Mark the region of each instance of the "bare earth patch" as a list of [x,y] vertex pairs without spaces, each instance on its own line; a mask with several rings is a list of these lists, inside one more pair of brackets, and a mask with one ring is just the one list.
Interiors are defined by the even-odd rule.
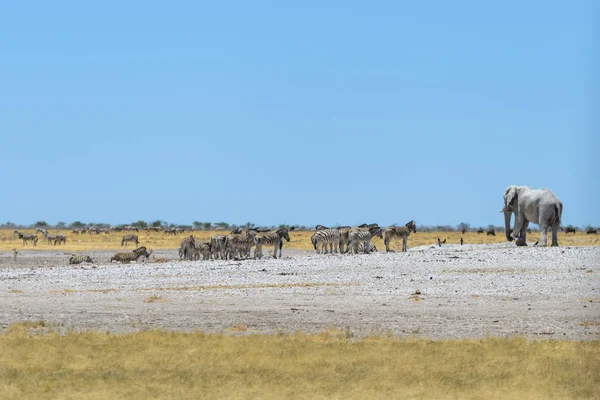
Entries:
[[[16,264],[9,251],[0,254],[0,330],[18,321],[41,321],[68,329],[125,332],[156,328],[187,331],[199,329],[209,332],[232,332],[236,334],[288,332],[320,332],[329,327],[349,332],[355,337],[382,334],[431,338],[476,338],[490,336],[587,340],[598,339],[600,334],[600,247],[520,248],[507,244],[438,246],[423,246],[409,249],[407,253],[382,253],[355,256],[317,255],[311,252],[284,248],[284,258],[277,260],[214,261],[147,263],[123,265],[106,263],[114,251],[89,252],[94,260],[105,260],[97,265],[68,265],[68,256],[59,251],[24,251]],[[176,250],[158,250],[156,256],[177,260]]]

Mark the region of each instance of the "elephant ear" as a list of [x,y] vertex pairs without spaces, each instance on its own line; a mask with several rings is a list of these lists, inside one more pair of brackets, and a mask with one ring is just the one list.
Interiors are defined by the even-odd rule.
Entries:
[[511,211],[514,207],[514,203],[517,199],[517,189],[515,186],[511,186],[509,187],[508,187],[504,195],[505,210],[506,209]]

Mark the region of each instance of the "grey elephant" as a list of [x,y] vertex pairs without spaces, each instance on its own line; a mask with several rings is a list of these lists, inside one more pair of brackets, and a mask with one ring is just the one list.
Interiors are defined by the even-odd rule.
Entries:
[[[526,237],[528,225],[531,222],[539,225],[541,233],[539,246],[547,246],[547,230],[552,228],[552,246],[558,246],[558,232],[561,222],[561,218],[563,207],[562,203],[553,192],[545,188],[539,189],[533,189],[527,186],[509,186],[504,195],[504,208],[500,211],[504,213],[505,223],[505,229],[507,240],[512,241],[514,236],[517,246],[526,246]],[[514,227],[512,230],[512,238],[510,226],[511,218],[513,212],[515,215]]]

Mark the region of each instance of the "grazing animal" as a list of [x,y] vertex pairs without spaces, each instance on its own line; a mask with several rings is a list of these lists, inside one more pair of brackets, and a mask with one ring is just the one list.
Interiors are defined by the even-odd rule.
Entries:
[[311,241],[315,250],[316,250],[317,254],[327,254],[327,246],[329,245],[329,254],[338,253],[338,248],[341,239],[341,235],[339,229],[334,229],[325,228],[316,231],[311,238]]
[[577,229],[573,227],[566,227],[565,230],[565,234],[572,233],[576,233]]
[[371,247],[371,239],[376,236],[383,238],[383,229],[377,226],[374,226],[369,228],[351,228],[348,235],[348,253],[358,254],[358,244],[362,242],[363,244],[362,250],[364,254],[368,254]]
[[39,232],[45,235],[47,232],[47,230],[43,228],[38,228],[40,227],[36,228],[36,232]]
[[586,234],[597,234],[597,229],[589,228],[586,230]]
[[263,233],[257,234],[254,240],[256,246],[255,251],[255,258],[262,258],[262,247],[265,245],[274,245],[273,257],[277,259],[277,249],[279,249],[279,258],[282,258],[282,253],[283,239],[289,242],[290,241],[289,230],[286,228],[281,228],[273,232]]
[[121,244],[121,246],[127,246],[127,243],[131,242],[135,243],[135,246],[138,246],[139,244],[138,236],[134,234],[131,234],[123,236]]
[[147,251],[146,247],[142,246],[136,249],[131,252],[125,253],[116,253],[110,260],[110,262],[115,261],[122,263],[128,263],[132,261],[137,261],[140,257],[144,256],[148,259],[153,250]]
[[57,237],[57,235],[51,235],[46,231],[44,234],[49,244],[54,243],[52,244],[56,245]]
[[387,227],[384,231],[384,243],[386,247],[386,252],[390,252],[390,244],[393,238],[402,238],[402,252],[407,252],[407,241],[411,232],[416,233],[416,222],[413,220],[411,220],[402,227],[394,226]]
[[23,245],[25,245],[29,242],[27,241],[31,241],[33,242],[33,246],[36,246],[38,241],[38,237],[37,234],[28,234],[20,232],[18,232],[18,237],[23,241]]
[[483,234],[484,232],[483,228],[480,228],[477,230],[477,234]]
[[466,233],[466,229],[462,228],[464,229],[461,229],[461,233],[464,235]]
[[89,263],[93,263],[93,262],[92,258],[88,255],[82,255],[72,254],[70,258],[69,259],[69,264],[80,264],[84,262]]
[[54,244],[58,243],[59,245],[62,244],[66,244],[67,239],[65,235],[59,234],[55,234],[56,238]]
[[487,233],[487,236],[495,236],[495,230],[493,229],[488,229],[486,233]]

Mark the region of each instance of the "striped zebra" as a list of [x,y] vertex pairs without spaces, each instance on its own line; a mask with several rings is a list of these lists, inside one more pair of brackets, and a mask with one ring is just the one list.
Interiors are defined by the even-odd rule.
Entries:
[[195,260],[199,260],[201,255],[203,260],[210,260],[211,254],[211,243],[209,242],[196,242],[193,255],[193,259]]
[[184,238],[181,242],[179,249],[179,255],[180,259],[191,261],[193,259],[195,251],[194,249],[196,244],[194,236],[190,235],[189,237]]
[[365,227],[366,228],[351,228],[348,235],[348,252],[353,254],[357,254],[358,252],[359,243],[363,242],[363,253],[368,254],[371,247],[371,239],[376,236],[382,238],[383,229],[377,226],[374,226],[369,228]]
[[140,257],[144,256],[148,259],[153,250],[147,251],[146,247],[142,246],[130,252],[126,253],[116,253],[110,260],[110,262],[116,261],[122,263],[128,263],[132,261],[137,261]]
[[[376,252],[378,251],[376,247],[372,242],[370,245],[369,251],[367,252],[371,253]],[[358,249],[357,249],[359,253],[364,252],[364,243],[362,242],[361,241],[358,245]]]
[[59,245],[62,244],[66,244],[67,238],[65,235],[60,234],[56,234],[56,239],[54,244],[58,243]]
[[211,250],[211,254],[213,259],[225,259],[225,245],[226,235],[214,235],[210,238]]
[[85,262],[86,263],[93,263],[93,262],[92,258],[88,255],[82,255],[72,254],[70,258],[69,259],[69,264],[80,264]]
[[316,231],[311,238],[311,241],[317,254],[327,254],[327,246],[329,245],[329,254],[338,253],[338,247],[340,244],[341,238],[340,229],[331,229],[327,228],[325,229],[321,229]]
[[412,232],[416,233],[416,223],[413,219],[403,226],[391,226],[387,227],[384,231],[384,243],[386,247],[386,253],[391,251],[389,246],[393,238],[402,238],[403,243],[402,246],[402,252],[407,252],[407,241],[410,234]]
[[21,232],[18,232],[18,237],[23,241],[23,245],[27,245],[28,242],[31,241],[33,242],[33,246],[36,246],[38,241],[38,237],[37,234],[29,234]]
[[225,241],[225,259],[237,259],[248,258],[251,252],[251,248],[255,245],[255,238],[257,235],[255,231],[251,230],[247,230],[246,233],[233,233],[226,236]]
[[59,235],[52,235],[50,234],[46,231],[44,234],[44,235],[48,242],[48,244],[52,244],[56,245],[57,237]]
[[349,232],[351,228],[350,226],[340,226],[335,229],[338,229],[340,233],[340,239],[339,250],[342,254],[348,251],[347,245],[349,236]]
[[127,243],[131,242],[135,243],[136,246],[140,245],[139,244],[138,236],[134,234],[131,234],[123,236],[121,244],[121,246],[127,246]]
[[36,232],[42,233],[44,235],[49,232],[46,229],[42,228],[38,228],[40,227],[36,228]]
[[281,228],[273,232],[263,233],[257,234],[255,240],[256,247],[255,252],[255,258],[262,259],[262,247],[265,245],[274,245],[273,257],[277,259],[277,251],[279,248],[279,258],[282,258],[282,253],[283,239],[289,242],[290,241],[289,232],[287,228]]
[[318,225],[315,227],[315,231],[323,230],[326,229],[330,229],[326,226],[322,225]]

